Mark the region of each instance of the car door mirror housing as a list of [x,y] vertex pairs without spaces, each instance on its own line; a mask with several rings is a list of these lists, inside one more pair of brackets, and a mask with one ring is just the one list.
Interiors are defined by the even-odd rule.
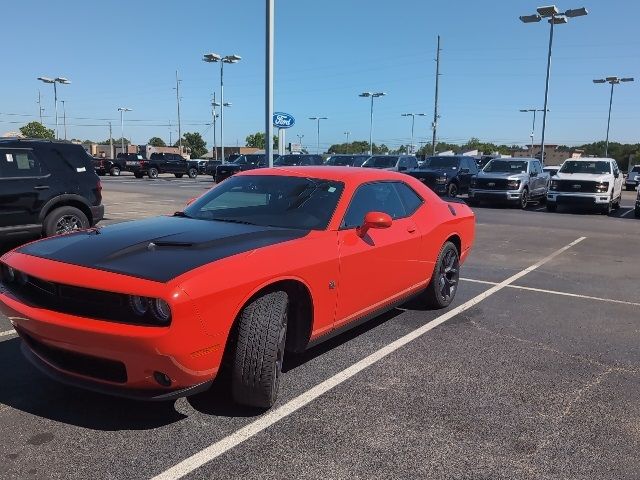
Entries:
[[361,238],[366,234],[369,229],[378,229],[389,228],[392,224],[392,217],[386,213],[382,212],[377,212],[373,211],[375,212],[370,212],[365,215],[363,225],[357,228],[357,233]]

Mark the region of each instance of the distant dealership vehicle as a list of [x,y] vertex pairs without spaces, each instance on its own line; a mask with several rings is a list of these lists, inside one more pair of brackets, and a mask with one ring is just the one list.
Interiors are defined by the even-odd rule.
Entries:
[[86,152],[82,146],[64,142],[46,140],[13,139],[0,141],[0,242],[19,237],[40,236],[49,236],[88,228],[103,219],[104,207],[101,203],[102,197],[100,180],[94,171],[92,159]]
[[412,170],[406,173],[418,179],[439,195],[444,195],[455,198],[458,194],[467,192],[469,189],[471,178],[478,173],[475,158],[468,156],[447,156],[446,155],[429,157],[425,160],[425,164],[418,169]]
[[634,190],[640,183],[640,165],[635,165],[631,170],[628,175],[625,181],[625,186],[626,190]]
[[280,156],[274,160],[274,166],[302,166],[323,165],[323,159],[321,155],[309,154],[286,154]]
[[98,175],[103,176],[108,174],[112,176],[119,176],[121,172],[126,170],[125,160],[122,158],[113,159],[101,158],[93,158],[93,164],[95,171]]
[[552,177],[557,173],[560,168],[560,166],[544,166],[542,171],[547,173]]
[[530,200],[540,200],[545,201],[549,184],[550,175],[543,171],[540,161],[533,158],[519,158],[515,159],[509,158],[492,159],[472,180],[469,193],[469,199],[472,203],[487,202],[504,202],[515,203],[525,210]]
[[609,214],[613,208],[619,208],[622,194],[622,186],[623,180],[622,175],[615,160],[608,158],[584,158],[566,160],[551,181],[547,197],[547,210],[555,211],[559,205],[592,207],[604,214]]
[[328,166],[345,166],[360,167],[369,157],[369,155],[362,155],[354,154],[356,155],[346,154],[337,154],[329,156],[325,161],[324,164]]
[[192,178],[196,178],[199,172],[199,165],[197,160],[187,160],[179,154],[169,153],[152,153],[150,160],[127,160],[126,165],[128,170],[133,172],[136,178],[141,178],[145,175],[152,179],[157,178],[159,174],[166,173],[172,173],[178,178],[182,178],[185,174]]
[[385,170],[402,172],[418,168],[418,162],[416,156],[404,155],[375,155],[368,158],[362,165],[362,167],[369,168],[376,168]]
[[640,188],[638,188],[638,191],[636,197],[634,213],[636,218],[640,218]]
[[[216,167],[215,176],[214,178],[216,183],[220,182],[239,172],[244,171],[267,167],[265,154],[247,154],[245,155],[241,155],[234,160],[233,162],[220,165]],[[273,157],[275,162],[279,156],[275,153]]]

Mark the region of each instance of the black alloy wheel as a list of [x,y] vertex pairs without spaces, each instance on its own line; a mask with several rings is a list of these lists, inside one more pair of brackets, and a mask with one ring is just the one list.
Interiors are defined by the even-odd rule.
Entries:
[[426,292],[426,301],[429,306],[435,308],[445,308],[452,302],[455,297],[459,280],[459,272],[460,268],[458,251],[455,245],[451,242],[446,242],[443,246],[437,259],[434,271]]
[[520,202],[520,207],[523,211],[527,208],[529,200],[529,193],[527,188],[524,188],[521,195]]
[[158,168],[152,167],[150,169],[149,167],[148,174],[149,178],[154,179],[158,178],[159,173],[157,169]]
[[110,170],[110,175],[113,176],[120,176],[121,172],[120,168],[116,166],[113,166]]
[[448,187],[447,188],[447,195],[452,198],[455,198],[458,194],[458,186],[454,183],[450,183]]

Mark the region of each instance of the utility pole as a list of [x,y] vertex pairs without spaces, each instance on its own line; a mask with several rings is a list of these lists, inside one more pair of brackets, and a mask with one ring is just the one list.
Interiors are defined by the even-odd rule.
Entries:
[[169,122],[169,146],[172,146],[172,125],[170,119]]
[[112,132],[112,124],[113,123],[109,122],[109,136],[110,154],[110,158],[113,159],[114,157],[113,143]]
[[217,104],[216,101],[216,95],[214,90],[213,97],[212,105],[213,125],[213,142],[214,160],[218,160],[217,148],[216,127],[216,121],[217,117],[216,108]]
[[439,78],[440,54],[441,50],[440,45],[440,34],[437,37],[437,45],[436,68],[435,92],[434,113],[432,127],[433,131],[432,144],[432,155],[436,154],[437,122],[439,117],[438,112],[438,104],[439,82]]
[[180,104],[179,87],[180,81],[178,77],[178,70],[176,70],[176,92],[177,104],[178,126],[178,133],[179,137],[178,144],[179,142],[180,155],[182,155],[182,142],[181,129],[180,108]]
[[274,30],[275,0],[266,0],[265,5],[265,18],[266,22],[265,29],[265,103],[265,154],[266,162],[269,168],[273,168],[273,150],[272,146],[273,124],[273,89],[274,67]]
[[44,109],[42,108],[41,101],[41,93],[39,89],[38,91],[38,100],[37,102],[39,106],[39,113],[40,123],[43,124],[42,114],[43,114]]
[[64,135],[64,139],[66,142],[67,138],[67,134],[66,117],[66,102],[65,100],[61,100],[61,102],[63,106],[63,115]]

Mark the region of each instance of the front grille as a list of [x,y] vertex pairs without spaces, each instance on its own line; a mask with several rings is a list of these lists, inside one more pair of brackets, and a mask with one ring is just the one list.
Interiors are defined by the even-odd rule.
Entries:
[[115,383],[127,383],[127,374],[125,365],[121,362],[87,355],[51,346],[37,340],[21,330],[20,334],[30,348],[37,354],[53,366],[62,370],[88,377]]
[[508,179],[496,179],[480,178],[476,178],[476,187],[480,189],[493,190],[506,190],[508,187]]
[[557,186],[555,191],[565,192],[588,193],[596,193],[596,188],[597,182],[592,181],[570,180],[555,180]]
[[62,313],[101,320],[140,325],[158,325],[148,316],[139,317],[133,314],[128,303],[128,295],[103,291],[51,282],[18,272],[21,280],[12,282],[3,281],[0,285],[13,296],[23,303],[35,307]]

